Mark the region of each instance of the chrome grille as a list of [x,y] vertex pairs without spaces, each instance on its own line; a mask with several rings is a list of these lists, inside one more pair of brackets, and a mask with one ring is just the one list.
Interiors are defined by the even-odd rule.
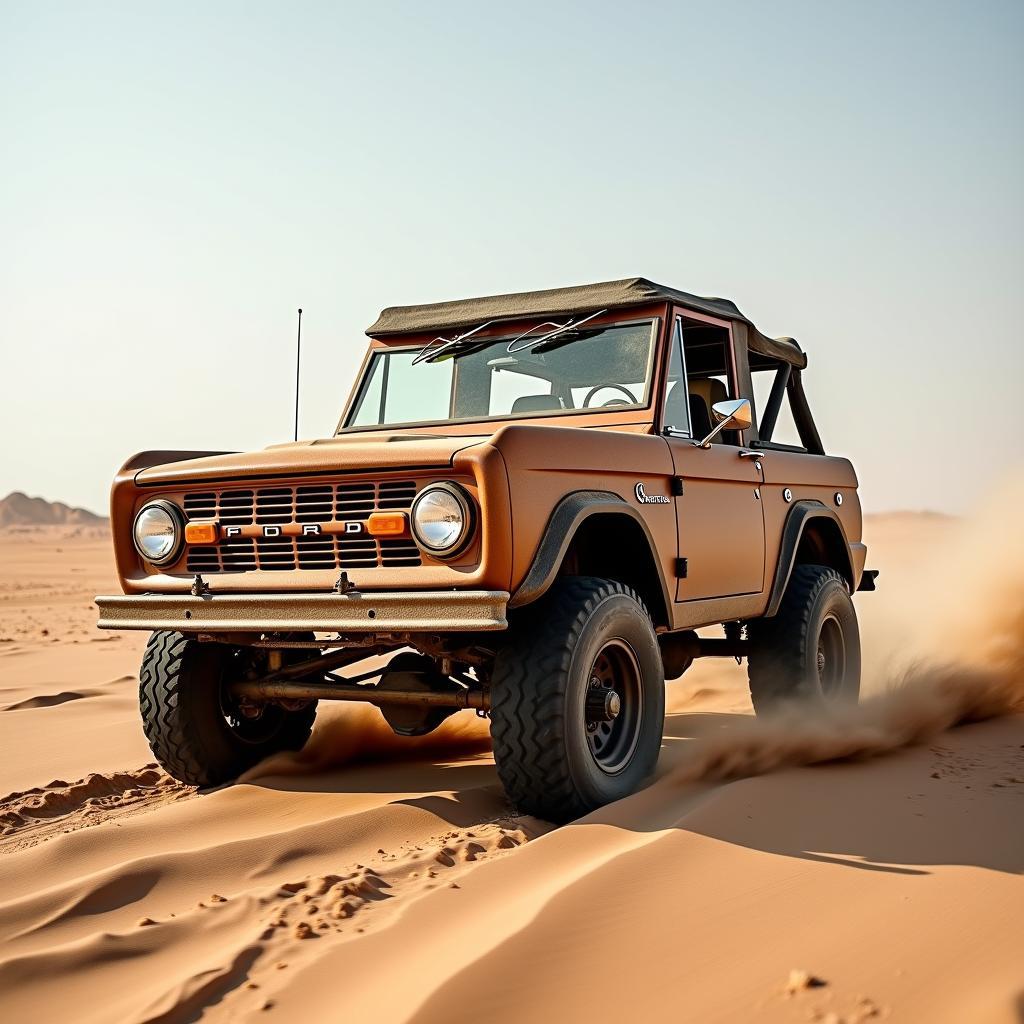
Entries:
[[[333,520],[365,520],[375,511],[409,511],[417,489],[414,481],[374,481],[270,486],[262,488],[196,491],[184,494],[184,510],[188,520],[217,521],[223,526],[237,526],[327,522]],[[411,538],[375,538],[364,534],[230,539],[213,546],[194,546],[187,549],[186,570],[194,573],[239,572],[255,570],[286,571],[301,569],[339,569],[381,567],[406,567],[422,565],[419,550]]]

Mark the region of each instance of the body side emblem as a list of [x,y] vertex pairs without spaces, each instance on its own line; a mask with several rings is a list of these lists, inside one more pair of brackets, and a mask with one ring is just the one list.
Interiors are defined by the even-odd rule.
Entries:
[[670,497],[663,495],[648,495],[642,482],[637,482],[634,488],[634,491],[637,501],[642,504],[670,504]]

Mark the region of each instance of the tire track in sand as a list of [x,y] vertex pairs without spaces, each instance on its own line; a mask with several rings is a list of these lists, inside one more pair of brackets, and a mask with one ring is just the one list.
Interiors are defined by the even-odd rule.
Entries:
[[153,762],[137,769],[120,772],[94,773],[72,783],[57,779],[44,786],[9,794],[0,800],[0,852],[12,852],[32,847],[55,836],[90,827],[112,819],[151,811],[170,803],[191,798],[197,791],[171,778]]

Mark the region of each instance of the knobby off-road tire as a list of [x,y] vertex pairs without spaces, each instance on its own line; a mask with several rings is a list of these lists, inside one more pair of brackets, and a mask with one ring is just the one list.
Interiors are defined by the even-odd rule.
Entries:
[[[495,661],[491,686],[491,731],[498,774],[511,801],[520,810],[557,823],[566,822],[637,790],[654,771],[662,739],[665,699],[663,666],[650,616],[634,591],[619,583],[592,577],[565,577],[556,582],[544,598],[524,610]],[[618,704],[617,717],[607,717]]]
[[174,631],[153,632],[146,649],[140,673],[140,707],[145,735],[159,764],[173,777],[189,785],[208,786],[228,782],[274,752],[300,749],[309,737],[316,714],[316,703],[292,713],[274,705],[267,706],[258,720],[249,720],[234,714],[225,685],[239,668],[239,658],[231,648],[192,639]]
[[748,626],[749,647],[748,676],[752,701],[756,714],[771,714],[790,704],[857,703],[860,686],[861,656],[857,618],[845,580],[834,569],[817,565],[799,565],[794,568],[776,617],[751,621]]

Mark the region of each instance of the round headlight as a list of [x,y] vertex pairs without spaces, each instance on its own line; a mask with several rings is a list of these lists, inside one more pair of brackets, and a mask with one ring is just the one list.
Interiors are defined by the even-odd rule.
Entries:
[[472,524],[472,509],[471,500],[461,488],[451,482],[428,485],[417,496],[411,508],[411,524],[414,537],[420,547],[430,554],[443,557],[452,556],[463,548],[470,535]]
[[155,565],[166,564],[175,558],[180,547],[183,532],[181,515],[173,504],[165,501],[157,501],[144,506],[136,516],[133,531],[135,545],[142,558]]

